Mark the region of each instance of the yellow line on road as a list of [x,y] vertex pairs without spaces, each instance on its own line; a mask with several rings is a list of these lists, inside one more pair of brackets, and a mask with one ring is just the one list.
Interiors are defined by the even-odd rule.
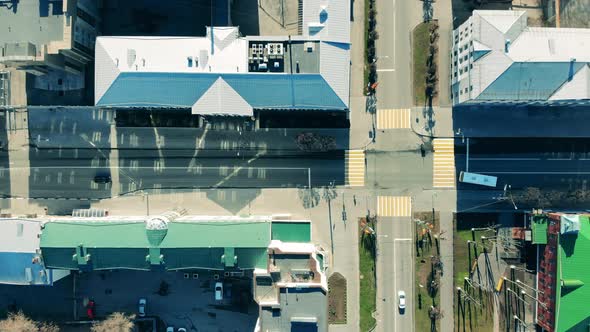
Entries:
[[345,152],[345,185],[350,186],[364,186],[365,178],[365,150],[349,150]]
[[411,124],[410,115],[411,113],[409,108],[404,109],[377,109],[377,129],[381,130],[386,129],[407,129],[411,128]]
[[433,187],[438,188],[455,188],[455,173],[454,146],[454,139],[434,139],[433,144],[434,149],[433,166]]
[[412,201],[410,196],[378,196],[377,207],[377,215],[383,217],[411,217]]

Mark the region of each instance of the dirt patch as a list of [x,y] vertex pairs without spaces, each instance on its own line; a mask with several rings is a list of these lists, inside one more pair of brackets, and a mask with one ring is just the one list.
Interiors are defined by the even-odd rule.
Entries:
[[340,273],[336,272],[329,277],[328,282],[328,286],[329,290],[328,295],[328,320],[329,324],[346,324],[347,314],[346,308],[347,298],[347,287],[346,280]]

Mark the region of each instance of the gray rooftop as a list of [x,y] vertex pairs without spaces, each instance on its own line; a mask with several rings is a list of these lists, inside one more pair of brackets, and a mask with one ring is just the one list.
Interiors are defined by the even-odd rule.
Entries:
[[327,331],[327,297],[321,288],[288,288],[290,289],[282,288],[280,294],[280,309],[262,308],[260,316],[262,329],[265,331],[287,331],[296,332]]
[[22,0],[9,3],[4,3],[0,5],[0,45],[7,43],[26,42],[30,42],[38,46],[57,40],[63,40],[64,17],[62,9],[63,4],[61,1],[55,2],[50,2],[46,0]]

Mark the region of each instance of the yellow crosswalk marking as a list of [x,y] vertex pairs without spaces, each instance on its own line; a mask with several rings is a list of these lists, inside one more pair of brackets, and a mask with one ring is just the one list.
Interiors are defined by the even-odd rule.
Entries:
[[411,113],[409,108],[404,109],[377,109],[377,129],[381,130],[384,129],[394,129],[411,128],[411,123],[410,116]]
[[454,139],[434,139],[433,144],[434,148],[433,169],[433,187],[438,188],[455,188],[455,171],[454,148]]
[[364,186],[365,178],[365,150],[349,150],[345,152],[345,184],[348,186]]
[[378,196],[377,209],[377,215],[383,217],[411,217],[412,201],[410,196]]

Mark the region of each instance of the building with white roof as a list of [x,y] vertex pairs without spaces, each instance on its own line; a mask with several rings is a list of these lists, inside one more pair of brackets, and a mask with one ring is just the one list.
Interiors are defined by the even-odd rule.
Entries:
[[41,228],[41,221],[34,219],[24,219],[0,218],[0,284],[25,285],[51,285],[56,281],[68,275],[71,271],[58,269],[47,269],[44,264],[39,251]]
[[347,111],[349,102],[350,44],[350,4],[348,0],[319,1],[305,0],[300,20],[301,36],[241,36],[237,27],[208,27],[205,37],[98,37],[96,43],[95,105],[102,107],[125,108],[189,108],[193,114],[206,115],[235,115],[253,117],[258,110],[281,110],[327,112]]
[[528,27],[526,11],[485,11],[475,10],[470,18],[453,32],[453,45],[451,67],[451,96],[454,105],[467,103],[590,103],[590,35],[590,29],[550,28]]

